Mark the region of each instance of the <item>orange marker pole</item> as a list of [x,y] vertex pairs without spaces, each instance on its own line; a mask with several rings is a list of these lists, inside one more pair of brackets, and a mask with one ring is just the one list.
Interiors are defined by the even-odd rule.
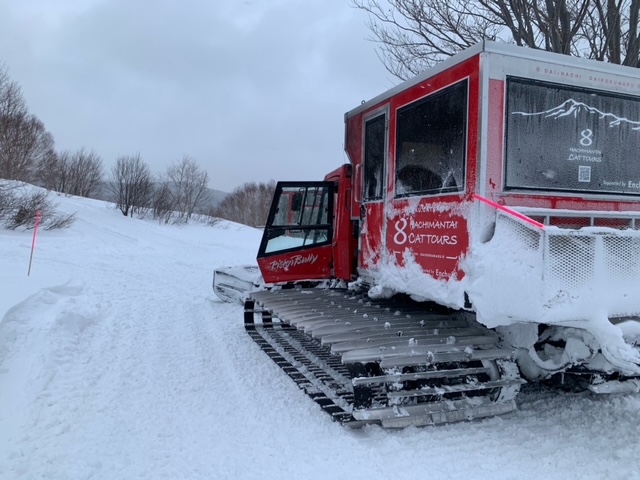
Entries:
[[37,233],[41,215],[41,211],[39,210],[38,209],[36,216],[33,236],[32,243],[30,258],[28,272],[28,276],[30,275],[32,263],[33,255],[35,248]]

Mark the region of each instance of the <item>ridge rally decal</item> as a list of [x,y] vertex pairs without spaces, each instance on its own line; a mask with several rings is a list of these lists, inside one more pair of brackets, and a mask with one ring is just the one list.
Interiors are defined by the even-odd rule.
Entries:
[[306,255],[298,254],[287,258],[281,259],[277,259],[270,262],[270,266],[271,270],[282,270],[286,271],[290,268],[296,266],[307,264],[313,264],[318,260],[319,256],[315,254],[310,253]]

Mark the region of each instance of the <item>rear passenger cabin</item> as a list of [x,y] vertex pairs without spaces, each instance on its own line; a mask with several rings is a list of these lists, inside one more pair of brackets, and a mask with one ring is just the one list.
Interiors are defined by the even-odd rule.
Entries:
[[375,283],[393,266],[417,265],[434,279],[460,279],[465,276],[464,261],[471,245],[489,235],[499,207],[514,210],[538,222],[566,228],[578,228],[591,225],[638,229],[640,204],[640,72],[636,69],[485,41],[346,113],[346,150],[354,169],[353,219],[360,222],[358,257],[359,274]]

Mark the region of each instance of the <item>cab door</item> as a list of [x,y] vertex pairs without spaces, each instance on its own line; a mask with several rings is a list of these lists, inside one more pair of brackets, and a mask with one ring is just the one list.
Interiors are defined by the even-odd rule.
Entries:
[[360,213],[360,250],[359,267],[365,271],[377,271],[385,246],[385,220],[384,203],[386,193],[388,129],[389,109],[388,105],[372,112],[364,118],[363,137],[362,163],[359,167],[360,199],[356,199],[361,202]]
[[272,283],[327,279],[332,277],[332,249],[335,183],[331,182],[278,182],[258,254],[257,260],[265,282]]

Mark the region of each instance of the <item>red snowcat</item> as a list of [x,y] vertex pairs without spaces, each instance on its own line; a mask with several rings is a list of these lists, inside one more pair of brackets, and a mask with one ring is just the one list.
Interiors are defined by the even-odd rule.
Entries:
[[334,420],[353,426],[374,422],[388,428],[436,424],[503,414],[516,409],[515,397],[525,381],[546,381],[600,393],[637,393],[640,389],[640,70],[496,43],[482,42],[346,113],[345,148],[350,162],[328,174],[322,182],[279,182],[257,257],[259,269],[220,269],[215,273],[214,289],[223,299],[241,295],[245,303],[245,326],[252,339]]

